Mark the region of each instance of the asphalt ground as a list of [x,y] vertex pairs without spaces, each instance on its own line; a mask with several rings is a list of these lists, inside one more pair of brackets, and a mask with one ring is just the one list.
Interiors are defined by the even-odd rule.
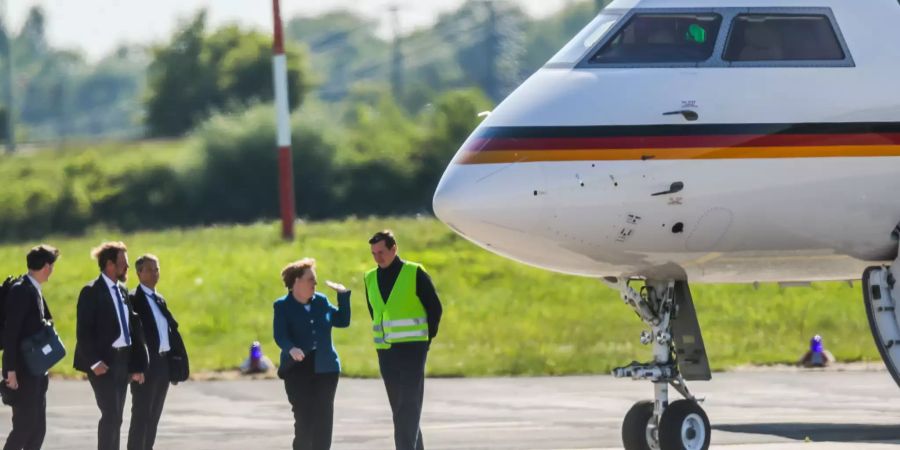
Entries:
[[[900,447],[900,390],[885,371],[835,371],[755,370],[713,374],[713,381],[688,384],[697,397],[705,398],[703,405],[712,422],[712,448],[745,449],[876,449]],[[621,448],[620,429],[622,418],[633,402],[651,397],[651,383],[617,379],[607,376],[567,377],[446,379],[427,379],[422,428],[427,449],[592,449]],[[281,380],[237,380],[223,381],[194,381],[171,387],[159,431],[156,449],[289,449],[294,429],[291,410]],[[391,415],[381,380],[342,378],[339,384],[335,408],[334,449],[392,449]],[[99,414],[88,381],[51,379],[48,395],[48,431],[44,449],[96,449],[96,427]],[[11,410],[6,406],[0,410],[0,434],[9,432]],[[128,411],[122,426],[123,449],[128,427]]]

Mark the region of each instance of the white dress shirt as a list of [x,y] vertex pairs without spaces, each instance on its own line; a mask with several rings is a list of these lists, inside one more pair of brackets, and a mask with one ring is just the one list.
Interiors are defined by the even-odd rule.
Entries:
[[[123,325],[119,316],[119,306],[117,303],[121,297],[121,291],[116,292],[119,288],[117,283],[108,278],[105,274],[101,274],[102,277],[108,288],[111,297],[116,318],[120,328],[120,335],[112,344],[113,348],[120,348],[129,346],[126,342]],[[124,304],[124,298],[122,298],[122,307],[127,319],[128,311],[127,305]]]
[[[120,330],[120,336],[114,341],[112,346],[115,348],[120,348],[128,346],[126,343],[124,332],[119,314],[118,304],[117,303],[121,295],[121,291],[117,297],[118,284],[110,279],[105,274],[101,273],[101,276],[107,287],[113,302],[113,306],[117,322],[118,322]],[[123,304],[122,306],[127,318],[128,310],[127,306],[124,303],[124,298],[122,298]],[[98,361],[91,366],[92,370],[96,368],[102,361]]]
[[140,287],[144,292],[147,297],[149,305],[154,317],[159,337],[159,353],[170,351],[170,347],[168,331],[168,322],[154,299],[158,299],[158,295],[155,291],[150,289],[142,284],[140,284]]

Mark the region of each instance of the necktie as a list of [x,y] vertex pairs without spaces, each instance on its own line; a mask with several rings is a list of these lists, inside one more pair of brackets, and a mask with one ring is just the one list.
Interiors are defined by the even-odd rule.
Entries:
[[170,326],[174,320],[171,315],[167,308],[165,300],[157,296],[155,292],[149,295],[150,299],[157,304],[160,313]]
[[153,293],[147,294],[149,298],[149,300],[156,304],[160,314],[165,318],[168,320],[168,319],[164,310],[163,306],[163,302],[156,296],[155,292]]
[[116,303],[120,321],[124,335],[126,345],[131,345],[131,339],[128,325],[128,321],[125,312],[124,308],[124,304],[118,286],[114,286],[114,290],[116,295],[117,301]]

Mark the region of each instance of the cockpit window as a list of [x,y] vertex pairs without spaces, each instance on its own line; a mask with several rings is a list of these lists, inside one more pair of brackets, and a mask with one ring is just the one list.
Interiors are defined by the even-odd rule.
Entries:
[[661,13],[635,14],[589,61],[594,64],[692,63],[705,61],[712,56],[722,19],[719,14],[705,13],[696,14],[686,13],[671,14]]
[[762,61],[781,61],[842,60],[846,58],[829,18],[823,15],[750,14],[741,14],[735,18],[730,32],[723,59],[729,61],[757,62]]
[[600,14],[577,35],[558,52],[551,58],[548,64],[559,65],[573,65],[582,59],[588,51],[596,45],[622,16],[621,14],[604,12]]

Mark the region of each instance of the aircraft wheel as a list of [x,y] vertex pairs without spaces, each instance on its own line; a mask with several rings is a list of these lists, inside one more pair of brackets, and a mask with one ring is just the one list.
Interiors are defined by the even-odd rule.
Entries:
[[654,450],[655,445],[651,448],[650,442],[656,443],[652,435],[651,421],[653,417],[654,407],[654,402],[649,400],[644,400],[634,404],[625,416],[622,426],[622,438],[625,450]]
[[659,440],[661,450],[709,450],[711,429],[709,420],[705,412],[695,401],[687,400],[679,400],[669,404],[662,414],[659,427]]

